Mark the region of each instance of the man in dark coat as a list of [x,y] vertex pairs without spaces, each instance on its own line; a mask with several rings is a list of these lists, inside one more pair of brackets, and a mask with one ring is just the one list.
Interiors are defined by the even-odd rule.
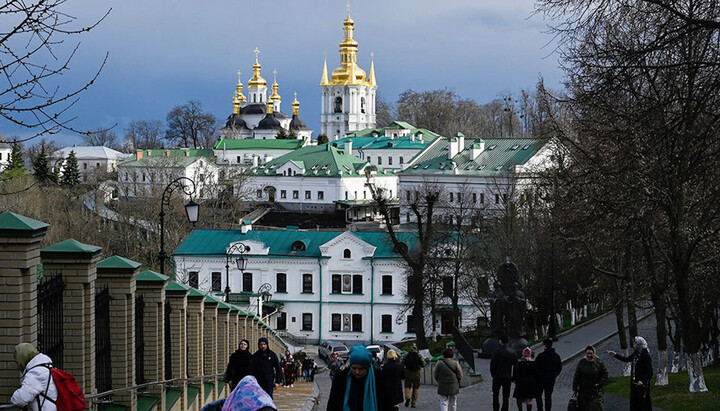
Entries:
[[[517,360],[516,354],[507,346],[508,340],[507,335],[500,338],[501,345],[493,354],[490,365],[490,372],[493,380],[492,384],[493,402],[493,411],[508,411],[509,407],[509,399],[513,368],[515,367]],[[502,409],[499,400],[499,394],[502,387]]]
[[624,362],[631,362],[630,411],[651,411],[652,409],[649,389],[650,387],[650,381],[653,375],[652,360],[648,351],[646,339],[637,335],[634,340],[634,349],[633,353],[626,357],[619,354],[613,351],[606,351],[609,355]]
[[421,369],[425,366],[425,362],[419,353],[416,344],[412,344],[412,349],[405,357],[403,361],[405,368],[405,407],[411,404],[411,408],[415,408],[417,403],[420,384]]
[[268,348],[268,338],[261,337],[258,342],[259,349],[253,354],[250,369],[250,375],[254,376],[262,388],[272,397],[274,388],[277,388],[282,382],[283,376],[283,372],[276,354]]
[[542,397],[544,394],[544,407],[545,411],[551,411],[552,407],[552,394],[554,389],[555,381],[562,369],[562,363],[561,359],[552,346],[554,342],[550,339],[543,340],[544,351],[538,355],[535,361],[540,376],[539,380],[540,394],[537,400],[537,405],[539,410],[543,410]]

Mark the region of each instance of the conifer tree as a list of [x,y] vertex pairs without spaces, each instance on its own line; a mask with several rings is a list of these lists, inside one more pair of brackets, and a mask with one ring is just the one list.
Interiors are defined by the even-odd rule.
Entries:
[[25,169],[24,165],[24,161],[22,157],[22,148],[17,142],[13,142],[12,149],[7,169],[15,171],[24,171]]
[[33,168],[35,177],[38,182],[42,184],[48,184],[56,182],[56,176],[51,169],[50,164],[49,158],[45,149],[45,145],[43,144],[40,152],[33,162]]
[[65,163],[60,181],[60,185],[67,187],[74,187],[80,183],[80,174],[77,159],[74,151],[71,151],[66,160],[65,159]]

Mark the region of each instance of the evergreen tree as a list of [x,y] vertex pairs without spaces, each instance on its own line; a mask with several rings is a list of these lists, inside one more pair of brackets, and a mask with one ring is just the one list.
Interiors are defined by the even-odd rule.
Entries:
[[80,174],[77,159],[74,151],[71,151],[66,160],[60,181],[60,185],[67,187],[74,187],[80,183]]
[[22,149],[19,143],[13,142],[12,149],[7,169],[15,171],[24,171],[25,169],[24,165],[24,161],[22,157]]
[[317,144],[324,144],[329,142],[328,136],[324,134],[320,134],[317,139]]
[[45,145],[42,144],[40,153],[33,162],[33,167],[34,173],[36,180],[42,184],[56,183],[55,177],[56,178],[55,174],[51,169],[50,165],[50,161],[45,149]]

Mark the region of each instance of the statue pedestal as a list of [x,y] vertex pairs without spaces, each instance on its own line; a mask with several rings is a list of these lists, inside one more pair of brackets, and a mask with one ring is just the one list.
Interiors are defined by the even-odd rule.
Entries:
[[525,339],[521,337],[517,338],[511,338],[508,343],[508,346],[515,352],[517,357],[520,358],[522,357],[522,352],[524,348],[528,347],[528,341]]
[[[500,340],[494,337],[486,339],[482,346],[482,352],[477,355],[481,358],[491,358],[493,354],[501,345]],[[521,337],[517,338],[509,339],[508,345],[516,354],[519,359],[522,355],[522,350],[528,346],[528,341]]]

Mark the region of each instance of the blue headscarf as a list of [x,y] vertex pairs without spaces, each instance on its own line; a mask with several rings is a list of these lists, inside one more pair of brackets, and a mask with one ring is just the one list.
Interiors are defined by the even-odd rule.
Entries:
[[[352,366],[352,364],[358,364],[369,371],[365,379],[365,383],[363,399],[363,407],[364,411],[378,411],[377,400],[376,384],[372,362],[372,356],[370,352],[366,347],[357,345],[351,348],[349,355],[349,359],[348,363]],[[348,404],[350,391],[352,380],[352,370],[350,370],[347,375],[346,387],[343,405],[343,411],[351,411]]]

